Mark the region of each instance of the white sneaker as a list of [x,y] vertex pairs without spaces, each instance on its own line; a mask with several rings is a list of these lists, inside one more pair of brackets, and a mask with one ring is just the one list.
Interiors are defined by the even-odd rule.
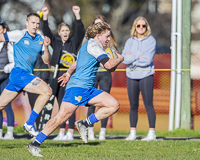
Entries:
[[87,131],[87,127],[84,125],[82,121],[78,121],[76,124],[76,128],[77,128],[81,137],[84,142],[84,143],[88,143]]
[[99,140],[105,140],[106,138],[106,132],[104,131],[100,131],[99,138]]
[[71,141],[75,138],[73,138],[73,134],[70,133],[70,132],[66,132],[68,133],[64,136],[62,140],[65,141]]
[[3,139],[12,140],[14,139],[13,134],[8,132],[7,132],[4,137]]
[[34,125],[28,125],[26,122],[23,126],[23,129],[29,133],[29,134],[33,136],[37,136],[39,133],[36,129]]
[[148,134],[146,137],[141,139],[141,141],[151,141],[156,140],[156,135],[152,134]]
[[124,140],[131,141],[137,140],[135,139],[137,138],[136,135],[132,134],[128,134],[130,135]]
[[53,140],[62,141],[65,135],[63,134],[65,133],[60,132],[59,133]]
[[90,131],[92,130],[88,131],[88,140],[96,140],[94,133],[94,131]]

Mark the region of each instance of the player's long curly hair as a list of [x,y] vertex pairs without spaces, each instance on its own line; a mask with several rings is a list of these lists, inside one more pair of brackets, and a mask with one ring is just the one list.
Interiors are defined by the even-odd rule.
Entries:
[[[116,41],[114,37],[114,35],[111,29],[110,31],[110,40],[106,47],[107,48],[111,47],[113,45],[116,50],[118,50],[117,42]],[[103,15],[98,15],[94,18],[93,23],[94,25],[96,20],[102,20],[100,21],[108,23],[106,19]]]
[[108,24],[105,22],[100,22],[96,24],[94,24],[88,27],[86,31],[85,36],[87,39],[93,38],[97,35],[95,34],[100,34],[104,33],[106,29],[109,30],[111,29],[109,24]]

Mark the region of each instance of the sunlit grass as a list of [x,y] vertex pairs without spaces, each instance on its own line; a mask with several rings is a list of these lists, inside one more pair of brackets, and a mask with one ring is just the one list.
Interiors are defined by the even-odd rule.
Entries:
[[[83,160],[87,159],[96,160],[106,159],[104,160],[133,159],[144,159],[146,160],[153,159],[157,160],[162,159],[199,159],[200,155],[200,143],[198,140],[196,141],[187,140],[190,138],[200,138],[200,131],[178,129],[171,132],[167,131],[155,131],[158,138],[158,141],[144,142],[139,138],[147,135],[147,131],[137,131],[137,135],[138,137],[137,141],[127,141],[124,139],[129,133],[129,131],[119,131],[107,130],[107,137],[111,138],[104,141],[95,140],[97,141],[91,141],[90,140],[88,144],[84,144],[81,139],[79,139],[78,133],[79,132],[75,131],[75,139],[69,142],[65,141],[54,141],[49,138],[41,145],[41,154],[44,156],[43,159],[54,160],[60,160],[64,159],[75,160]],[[19,159],[38,159],[38,157],[33,157],[26,149],[26,147],[31,141],[30,137],[26,139],[0,140],[0,159],[6,160]],[[27,134],[23,131],[22,126],[18,126],[14,131],[15,136],[21,134]],[[183,137],[186,139],[178,140],[163,140],[162,137]],[[95,130],[95,135],[98,136],[99,132]],[[59,130],[56,130],[53,134],[58,134]],[[4,134],[6,130],[4,127]]]

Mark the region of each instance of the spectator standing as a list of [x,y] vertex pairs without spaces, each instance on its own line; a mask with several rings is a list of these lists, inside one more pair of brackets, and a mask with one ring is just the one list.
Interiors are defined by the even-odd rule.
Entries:
[[[0,42],[0,69],[2,69],[5,71],[1,71],[0,74],[0,92],[1,94],[4,88],[5,88],[9,81],[9,74],[14,66],[14,61],[13,48],[13,44],[9,42]],[[2,128],[3,122],[3,114],[1,110],[0,113],[0,139],[14,139],[13,133],[14,131],[14,115],[11,103],[9,103],[6,107],[5,109],[7,117],[7,132],[3,138],[3,132]],[[8,26],[5,22],[1,20],[0,23],[0,34],[4,33],[10,30]]]
[[127,81],[127,85],[128,95],[130,103],[130,116],[129,114],[130,122],[130,133],[126,140],[136,140],[136,127],[138,119],[139,94],[141,92],[146,110],[148,118],[149,124],[149,131],[146,137],[141,140],[146,141],[156,140],[155,129],[156,114],[153,105],[153,96],[154,78],[153,74],[155,73],[154,68],[154,64],[153,59],[155,54],[156,48],[156,41],[151,34],[151,30],[149,25],[147,21],[144,17],[137,17],[133,23],[131,31],[131,37],[126,41],[125,46],[122,52],[124,59],[123,63],[127,65],[126,71]]

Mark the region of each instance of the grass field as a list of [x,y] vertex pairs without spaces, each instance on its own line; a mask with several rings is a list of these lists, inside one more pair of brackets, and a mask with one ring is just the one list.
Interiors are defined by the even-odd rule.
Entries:
[[[99,160],[103,159],[110,160],[116,160],[137,159],[154,160],[167,159],[172,160],[174,159],[195,160],[199,159],[200,155],[200,143],[197,141],[172,141],[174,140],[158,141],[144,142],[139,140],[135,141],[128,142],[124,140],[114,139],[109,139],[105,141],[92,141],[87,144],[83,144],[81,140],[76,140],[69,142],[58,142],[60,141],[55,142],[51,140],[46,140],[41,146],[41,154],[44,156],[43,159],[54,160],[60,160],[64,159],[75,160],[86,160],[84,159]],[[38,159],[38,157],[34,157],[25,149],[26,145],[31,141],[22,139],[18,140],[16,139],[14,140],[0,140],[0,159],[5,160],[25,160]]]
[[[159,140],[148,142],[144,142],[140,140],[141,137],[146,136],[147,132],[145,131],[137,131],[138,141],[125,141],[124,137],[128,135],[128,132],[122,131],[108,131],[107,134],[110,138],[104,141],[91,141],[90,140],[88,144],[84,144],[81,139],[78,138],[78,133],[79,132],[75,131],[76,139],[70,142],[64,141],[54,141],[48,138],[41,146],[41,153],[44,157],[40,159],[57,160],[67,160],[65,159],[74,160],[119,160],[134,159],[143,160],[158,160],[163,159],[176,160],[174,159],[183,160],[188,160],[186,159],[194,160],[199,159],[200,155],[200,136],[200,131],[196,131],[190,130],[191,131],[181,130],[176,130],[172,132],[166,131],[157,131],[156,134]],[[25,160],[38,159],[38,157],[33,157],[26,149],[27,144],[31,142],[31,139],[16,139],[12,140],[0,140],[0,160]],[[15,128],[15,135],[23,132],[20,126],[19,128]],[[171,139],[168,137],[176,137],[181,140],[163,140],[164,136],[167,139]],[[98,131],[94,133],[98,136]],[[55,135],[58,131],[54,132]],[[170,138],[173,139],[177,139],[175,138]]]

